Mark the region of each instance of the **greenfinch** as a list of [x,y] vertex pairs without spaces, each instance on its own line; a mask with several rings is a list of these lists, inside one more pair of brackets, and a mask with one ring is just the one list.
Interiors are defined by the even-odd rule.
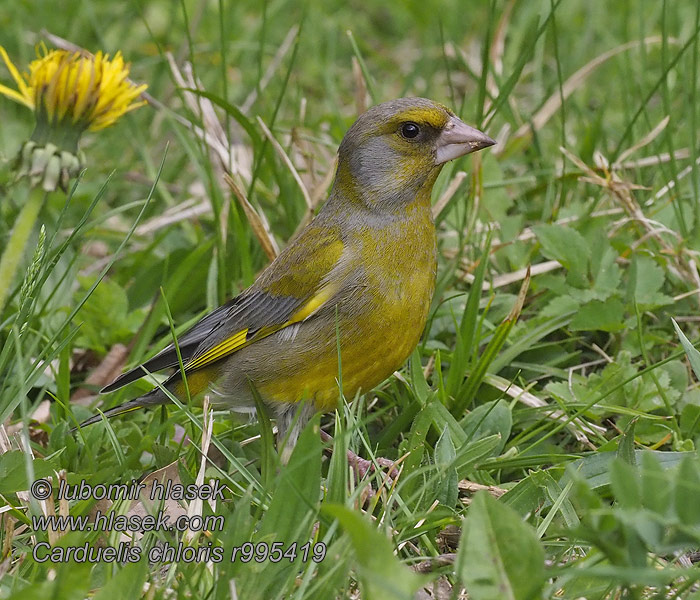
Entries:
[[[178,398],[186,398],[185,381],[192,396],[208,390],[213,404],[237,411],[254,411],[256,392],[277,418],[278,444],[286,438],[285,450],[294,446],[297,436],[315,411],[329,411],[337,406],[340,371],[344,396],[351,399],[360,390],[369,391],[399,368],[417,345],[426,322],[434,290],[437,264],[436,233],[431,210],[431,190],[445,162],[495,144],[492,138],[462,122],[448,107],[424,98],[402,98],[371,107],[353,123],[339,146],[337,170],[330,196],[313,221],[284,249],[247,290],[201,319],[177,340],[186,379],[178,368],[162,385]],[[152,372],[179,366],[176,348],[172,344],[144,363],[126,372],[101,391],[111,392]],[[164,404],[170,400],[159,386],[148,393],[104,412],[109,418],[141,407]],[[101,420],[100,414],[81,423],[82,427]]]

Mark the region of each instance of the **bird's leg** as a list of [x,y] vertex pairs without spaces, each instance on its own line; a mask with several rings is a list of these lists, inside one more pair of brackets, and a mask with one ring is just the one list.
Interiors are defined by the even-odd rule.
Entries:
[[[287,464],[298,439],[302,431],[316,412],[313,402],[303,402],[296,404],[284,405],[277,410],[277,446],[282,464]],[[347,459],[349,464],[355,471],[360,480],[375,466],[373,461],[361,457],[352,451],[347,449]],[[381,467],[389,469],[389,475],[392,479],[399,475],[394,461],[381,457],[376,457],[376,461]],[[320,435],[323,442],[332,442],[333,438],[321,429]]]
[[[368,471],[374,467],[374,462],[370,460],[362,458],[351,450],[347,450],[347,461],[357,474],[359,479],[364,478]],[[394,461],[381,457],[376,457],[376,462],[382,467],[389,468],[389,475],[392,479],[398,476],[398,471],[396,468]],[[332,442],[333,438],[321,429],[320,435],[323,442]]]
[[278,450],[282,464],[287,464],[299,437],[304,428],[309,422],[315,413],[315,408],[313,402],[303,401],[296,404],[290,404],[282,406],[277,412],[277,444]]

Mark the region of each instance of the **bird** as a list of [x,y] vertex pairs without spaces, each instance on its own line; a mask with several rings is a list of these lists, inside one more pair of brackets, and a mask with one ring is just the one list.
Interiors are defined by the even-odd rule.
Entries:
[[315,217],[259,275],[251,286],[198,321],[178,339],[150,359],[117,377],[100,392],[110,393],[152,372],[176,368],[162,386],[81,422],[81,427],[140,408],[169,403],[163,387],[180,399],[195,395],[208,391],[212,404],[243,412],[254,412],[258,397],[270,408],[277,421],[277,442],[283,462],[288,459],[298,437],[315,412],[331,412],[338,404],[340,380],[345,398],[371,390],[400,368],[419,342],[427,320],[435,286],[437,267],[436,230],[431,208],[431,191],[446,162],[496,144],[491,137],[464,122],[445,105],[425,98],[406,97],[375,105],[359,116],[339,144],[335,178],[328,198]]

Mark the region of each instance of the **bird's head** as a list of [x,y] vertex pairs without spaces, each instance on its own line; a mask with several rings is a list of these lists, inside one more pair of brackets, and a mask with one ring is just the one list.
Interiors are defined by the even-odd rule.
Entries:
[[401,98],[372,107],[359,117],[346,134],[339,148],[339,162],[334,191],[350,195],[369,207],[393,209],[412,201],[422,192],[429,197],[434,182],[445,162],[490,146],[496,143],[489,136],[467,125],[445,106],[424,98]]

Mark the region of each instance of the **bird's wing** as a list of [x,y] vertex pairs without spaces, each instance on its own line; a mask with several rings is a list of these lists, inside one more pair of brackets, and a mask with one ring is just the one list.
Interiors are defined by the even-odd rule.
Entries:
[[[202,341],[215,329],[225,321],[231,313],[235,312],[244,299],[241,294],[203,317],[188,330],[178,338],[178,345],[183,362],[187,362],[197,349]],[[141,378],[146,374],[178,366],[178,359],[174,344],[170,344],[156,355],[142,364],[120,375],[111,383],[101,389],[101,393],[109,393]]]
[[[255,284],[230,301],[205,316],[179,338],[177,342],[186,373],[208,366],[242,348],[285,327],[298,323],[313,315],[337,294],[342,284],[343,274],[338,272],[344,247],[337,230],[327,227],[322,229],[312,224],[263,272]],[[105,394],[143,377],[147,373],[178,366],[179,362],[175,345],[171,344],[149,360],[119,376],[116,380],[101,390]]]

